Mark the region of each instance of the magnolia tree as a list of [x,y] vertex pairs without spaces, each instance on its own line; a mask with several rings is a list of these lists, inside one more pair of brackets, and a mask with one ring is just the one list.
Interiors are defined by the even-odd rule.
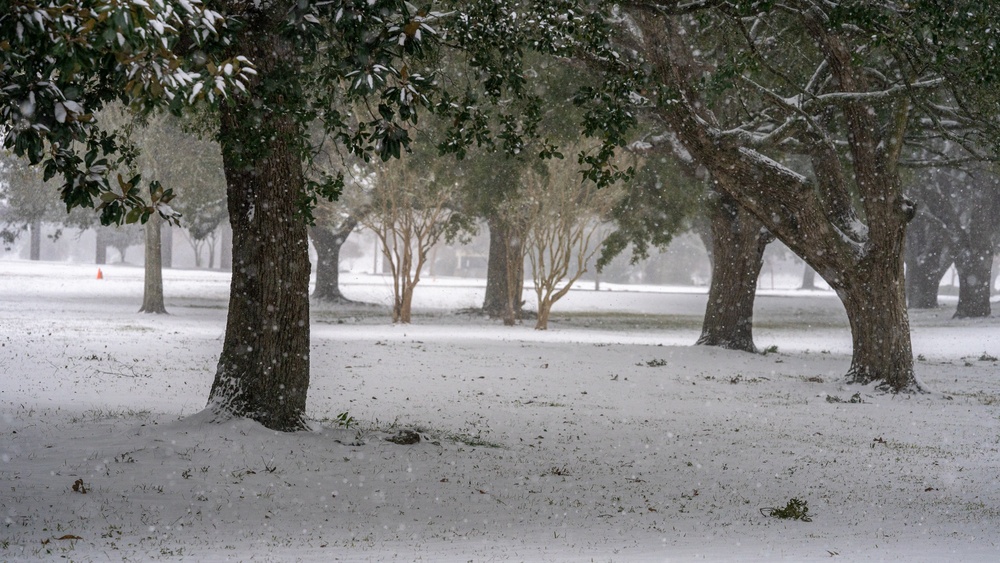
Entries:
[[[105,0],[77,0],[60,5],[10,0],[0,22],[0,115],[5,147],[43,167],[45,177],[61,177],[61,198],[68,207],[96,207],[104,223],[145,221],[154,213],[176,218],[168,203],[173,195],[169,187],[140,188],[141,178],[111,173],[131,159],[117,136],[102,128],[94,113],[113,99],[145,112],[164,108],[180,114],[193,104],[213,108],[227,186],[227,205],[233,236],[233,272],[226,332],[209,399],[211,418],[249,417],[275,430],[303,429],[309,377],[309,339],[307,227],[315,201],[336,196],[343,181],[339,176],[317,180],[306,175],[305,164],[315,155],[315,127],[346,152],[363,159],[398,157],[410,144],[408,129],[423,109],[440,114],[452,126],[440,148],[461,156],[470,144],[492,144],[512,155],[524,150],[526,138],[537,136],[539,97],[531,92],[522,62],[525,49],[564,53],[562,38],[576,28],[565,7],[548,2],[446,1],[434,13],[400,0],[336,0],[325,2],[219,0],[207,7],[196,0],[152,0],[128,3]],[[602,148],[578,158],[590,179],[606,184],[623,173],[603,166],[625,138],[606,116],[607,104],[584,100],[583,133],[604,137]],[[448,88],[450,81],[436,79],[434,49],[438,44],[467,53],[464,70],[452,74],[482,84],[482,89]],[[338,108],[363,97],[368,111],[362,119],[347,119]],[[534,154],[554,156],[543,142]],[[595,36],[587,43],[600,46],[606,40]]]

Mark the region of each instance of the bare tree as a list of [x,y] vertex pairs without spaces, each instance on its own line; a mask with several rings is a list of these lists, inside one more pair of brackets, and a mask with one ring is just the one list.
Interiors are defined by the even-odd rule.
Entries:
[[574,283],[587,272],[587,265],[600,249],[604,238],[608,233],[601,229],[611,209],[624,193],[619,185],[600,189],[589,183],[582,182],[575,162],[570,161],[549,161],[546,170],[531,169],[523,175],[523,197],[528,205],[526,239],[525,249],[532,267],[532,275],[537,299],[538,315],[535,327],[538,331],[547,329],[552,306],[568,293]]
[[394,323],[410,324],[413,293],[419,282],[431,248],[441,240],[454,237],[467,223],[456,207],[457,187],[456,182],[437,178],[434,173],[416,168],[411,161],[383,163],[376,171],[376,181],[371,193],[371,211],[361,222],[374,231],[380,242],[393,279],[393,298],[392,319]]

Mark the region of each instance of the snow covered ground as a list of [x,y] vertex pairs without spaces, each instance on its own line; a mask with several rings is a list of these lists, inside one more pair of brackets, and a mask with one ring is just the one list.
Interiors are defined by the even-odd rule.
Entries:
[[[954,304],[911,317],[918,374],[935,394],[895,397],[841,382],[849,363],[850,339],[843,311],[830,292],[762,291],[757,301],[756,343],[777,353],[752,355],[691,346],[700,328],[705,292],[678,288],[592,287],[575,291],[557,306],[548,332],[533,331],[530,324],[510,328],[454,311],[480,303],[483,283],[430,279],[417,288],[415,324],[395,327],[388,323],[388,281],[380,277],[348,276],[343,285],[346,295],[379,304],[372,307],[314,307],[310,414],[315,431],[280,435],[245,420],[216,426],[200,422],[224,331],[228,276],[214,272],[166,270],[167,317],[139,315],[142,270],[108,265],[98,281],[95,266],[0,260],[0,560],[399,561],[1000,561],[1000,361],[1000,320],[953,321]],[[760,509],[785,507],[793,497],[806,502],[812,522],[767,517]],[[398,445],[385,439],[412,428],[424,437],[417,445]],[[341,412],[354,419],[349,429],[337,424]]]

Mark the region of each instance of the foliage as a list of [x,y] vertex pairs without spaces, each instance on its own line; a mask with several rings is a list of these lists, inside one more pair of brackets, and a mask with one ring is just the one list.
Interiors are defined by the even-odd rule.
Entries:
[[3,147],[44,167],[44,179],[62,177],[61,197],[68,210],[75,207],[98,207],[103,223],[144,221],[155,211],[171,219],[174,215],[167,206],[173,193],[153,183],[149,184],[148,205],[140,193],[141,176],[111,175],[116,168],[132,163],[134,156],[120,136],[100,127],[95,114],[113,100],[147,111],[162,107],[177,111],[186,104],[201,100],[215,103],[233,89],[241,89],[254,71],[246,58],[221,56],[228,21],[219,13],[204,6],[197,0],[160,0],[129,4],[99,0],[79,0],[62,4],[11,0],[0,20],[0,76],[0,123],[4,130]]
[[761,508],[760,511],[762,515],[783,519],[799,520],[805,522],[811,522],[812,518],[809,515],[809,509],[806,501],[795,498],[791,498],[788,502],[785,507],[777,507]]
[[336,425],[345,429],[350,429],[351,425],[356,425],[356,419],[350,415],[347,411],[340,413],[335,417]]

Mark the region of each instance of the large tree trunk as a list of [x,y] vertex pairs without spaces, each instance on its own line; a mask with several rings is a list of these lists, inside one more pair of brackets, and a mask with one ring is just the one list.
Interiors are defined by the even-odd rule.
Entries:
[[739,207],[731,197],[723,194],[713,193],[709,202],[709,212],[712,237],[712,275],[702,332],[696,344],[722,347],[735,350],[756,352],[752,332],[753,309],[758,278],[763,262],[763,254],[766,247],[773,239],[757,218]]
[[851,368],[848,374],[850,381],[863,384],[879,382],[879,388],[895,391],[911,389],[916,383],[913,372],[909,325],[905,301],[905,287],[901,247],[899,252],[876,252],[845,280],[843,286],[836,287],[845,307],[852,330],[853,352]]
[[359,224],[359,216],[368,211],[357,211],[346,219],[336,231],[318,224],[308,230],[317,252],[316,284],[312,297],[319,300],[337,303],[353,303],[343,295],[339,287],[339,271],[340,253],[349,236]]
[[947,234],[939,223],[926,215],[927,211],[921,211],[915,217],[908,230],[905,255],[906,275],[906,291],[909,308],[928,309],[939,307],[938,296],[941,279],[952,263],[952,255]]
[[231,97],[222,104],[220,119],[220,138],[227,183],[228,208],[233,234],[233,272],[225,339],[208,405],[219,418],[248,417],[274,430],[289,431],[305,428],[304,418],[309,380],[309,341],[310,327],[308,289],[310,269],[306,222],[300,207],[304,198],[304,176],[297,142],[302,133],[292,117],[274,112],[283,103],[260,84],[290,70],[275,68],[294,63],[294,47],[272,35],[255,33],[250,25],[235,50],[247,53],[257,66],[258,78],[246,97]]
[[961,250],[956,258],[955,264],[959,279],[959,298],[954,318],[979,318],[991,316],[990,291],[992,260],[992,244],[987,240],[985,245],[980,241],[973,239],[970,243],[971,248]]
[[139,312],[159,314],[166,314],[164,299],[162,271],[161,230],[162,220],[158,214],[154,212],[145,226],[144,291],[143,302]]
[[[523,238],[523,229],[519,230],[509,225],[501,219],[493,217],[487,220],[490,236],[489,254],[487,269],[487,282],[483,308],[483,313],[492,318],[504,318],[506,324],[514,324],[514,320],[521,317],[523,298],[523,261],[521,249]],[[515,256],[512,261],[508,259],[509,252]]]
[[339,287],[339,272],[340,250],[347,239],[325,228],[319,227],[310,227],[309,233],[317,252],[316,277],[316,284],[312,297],[318,300],[336,303],[351,302],[343,296]]
[[31,222],[30,229],[30,260],[36,261],[40,260],[41,254],[41,243],[42,223],[40,219],[36,219]]
[[994,241],[1000,231],[1000,185],[994,176],[984,180],[978,181],[974,187],[976,191],[975,200],[978,204],[971,212],[968,228],[963,239],[964,244],[955,257],[955,266],[959,276],[959,300],[954,318],[972,318],[989,317],[991,313],[990,297],[991,293],[993,254],[995,249]]
[[[881,387],[897,391],[919,390],[921,386],[914,376],[903,277],[903,238],[914,207],[903,195],[896,165],[910,106],[904,101],[892,108],[893,123],[889,129],[878,121],[881,114],[862,97],[849,99],[840,104],[852,163],[848,171],[829,136],[809,145],[816,181],[797,173],[734,138],[724,138],[697,86],[704,80],[704,71],[672,21],[653,9],[635,11],[633,20],[643,33],[642,44],[651,69],[667,89],[678,92],[678,101],[658,108],[657,114],[671,127],[691,154],[713,174],[718,186],[763,223],[776,236],[815,269],[842,299],[851,323],[854,351],[849,379],[856,382],[879,382]],[[841,90],[847,93],[868,91],[868,76],[854,64],[851,47],[823,23],[817,10],[804,18]],[[859,220],[847,186],[852,183],[857,188],[867,225]]]

